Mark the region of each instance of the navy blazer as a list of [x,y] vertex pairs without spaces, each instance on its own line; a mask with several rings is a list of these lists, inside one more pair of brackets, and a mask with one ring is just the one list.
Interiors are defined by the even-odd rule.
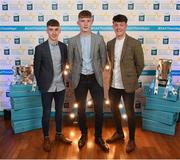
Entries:
[[[45,41],[45,42],[35,47],[34,64],[34,72],[39,89],[42,93],[47,92],[52,82],[54,75],[53,64],[48,41]],[[60,49],[61,57],[61,70],[63,71],[65,68],[66,63],[67,59],[67,48],[66,44],[62,43],[63,42],[58,42],[58,43]],[[64,77],[63,78],[64,80]]]

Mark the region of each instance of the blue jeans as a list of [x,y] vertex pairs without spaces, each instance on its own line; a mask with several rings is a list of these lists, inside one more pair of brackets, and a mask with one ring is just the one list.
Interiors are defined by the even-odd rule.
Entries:
[[46,92],[41,94],[42,104],[43,110],[42,123],[42,127],[44,136],[49,136],[49,122],[51,113],[52,101],[54,97],[55,105],[55,116],[56,128],[56,132],[61,132],[62,128],[62,112],[64,100],[65,94],[65,90],[58,92]]
[[86,101],[88,90],[89,90],[93,100],[94,105],[95,119],[95,137],[101,137],[102,135],[103,117],[103,107],[104,93],[103,89],[98,83],[96,79],[94,74],[90,75],[83,75],[81,74],[79,83],[77,87],[76,89],[75,87],[75,95],[76,101],[78,104],[79,105],[78,110],[78,122],[81,132],[81,134],[87,134],[86,113]]

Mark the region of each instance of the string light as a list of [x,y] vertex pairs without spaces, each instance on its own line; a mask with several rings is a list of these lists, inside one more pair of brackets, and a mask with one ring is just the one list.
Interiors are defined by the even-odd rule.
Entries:
[[88,141],[87,146],[87,148],[92,148],[93,146],[93,142],[92,141]]
[[70,137],[74,137],[75,136],[75,132],[74,131],[70,131]]
[[91,100],[87,100],[89,101],[87,103],[89,107],[90,106],[93,104]]
[[67,65],[64,67],[68,70],[70,68],[69,65]]
[[122,117],[123,119],[127,119],[127,115],[125,114],[123,114]]
[[68,71],[65,70],[64,73],[64,75],[68,75]]
[[108,66],[107,64],[105,67],[106,70],[109,70],[110,68],[109,64]]
[[109,100],[105,100],[105,104],[108,105],[110,104],[110,101]]
[[74,103],[73,107],[76,108],[78,108],[78,103]]
[[75,114],[74,113],[70,113],[70,118],[73,119],[75,118]]
[[123,106],[120,102],[119,107],[121,110],[123,107]]

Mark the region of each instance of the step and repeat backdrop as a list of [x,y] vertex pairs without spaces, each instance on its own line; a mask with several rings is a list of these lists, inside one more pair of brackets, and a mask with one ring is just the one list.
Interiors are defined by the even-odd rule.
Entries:
[[[180,0],[37,0],[0,0],[0,111],[7,108],[11,108],[11,107],[8,95],[9,86],[12,81],[14,72],[12,68],[13,66],[22,65],[24,66],[33,64],[33,59],[35,46],[43,42],[47,39],[46,28],[46,22],[50,19],[57,19],[61,25],[61,36],[58,38],[66,44],[69,38],[79,33],[79,28],[77,25],[77,16],[80,11],[86,9],[91,11],[94,16],[94,22],[92,28],[92,32],[103,35],[104,39],[106,42],[110,40],[115,36],[112,27],[112,17],[117,14],[125,14],[128,18],[128,26],[127,33],[140,41],[143,47],[145,59],[145,67],[139,81],[143,83],[149,83],[155,75],[155,71],[159,58],[168,59],[172,59],[172,64],[173,84],[180,85],[180,15]],[[65,108],[70,108],[74,100],[73,94],[70,83],[66,82],[67,92],[65,103]],[[108,70],[106,70],[104,74],[105,84],[105,98],[107,98],[107,88]]]

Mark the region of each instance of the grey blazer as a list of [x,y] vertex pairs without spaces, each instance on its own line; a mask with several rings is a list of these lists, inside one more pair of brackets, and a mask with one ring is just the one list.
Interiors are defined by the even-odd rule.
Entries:
[[[92,63],[93,68],[96,78],[97,81],[100,86],[103,86],[103,71],[106,64],[107,56],[106,50],[106,46],[104,40],[102,36],[91,33],[91,53],[93,64]],[[78,85],[80,79],[80,75],[82,68],[82,54],[80,39],[80,34],[77,35],[69,39],[68,46],[68,62],[70,66],[70,70],[72,78],[72,84],[73,88],[76,88]]]

